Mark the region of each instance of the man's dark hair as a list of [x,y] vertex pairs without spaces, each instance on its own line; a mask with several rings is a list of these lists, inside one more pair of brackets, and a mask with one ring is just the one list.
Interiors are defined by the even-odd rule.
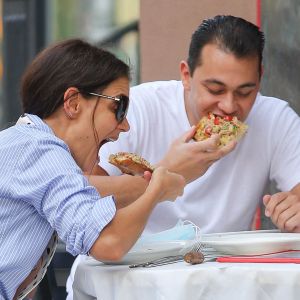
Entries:
[[51,46],[42,51],[33,61],[29,66],[23,76],[21,88],[21,95],[23,108],[23,112],[37,115],[41,118],[47,118],[59,107],[63,105],[64,97],[64,92],[70,87],[77,87],[79,91],[101,91],[111,83],[117,79],[124,77],[130,79],[130,73],[129,66],[117,58],[111,53],[102,49],[93,46],[86,42],[79,39],[70,39],[58,43]]
[[259,74],[261,77],[261,68],[263,56],[264,40],[264,35],[257,26],[239,17],[219,15],[212,18],[204,20],[193,34],[191,40],[189,50],[188,65],[192,76],[197,66],[201,64],[201,55],[203,47],[208,44],[216,44],[220,49],[233,54],[238,58],[251,57],[258,57],[259,61]]

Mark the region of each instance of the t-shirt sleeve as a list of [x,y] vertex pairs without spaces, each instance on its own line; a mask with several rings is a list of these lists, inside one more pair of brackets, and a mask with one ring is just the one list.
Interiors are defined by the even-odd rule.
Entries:
[[272,130],[270,131],[272,143],[270,145],[271,160],[270,175],[270,179],[275,181],[277,184],[277,188],[282,191],[287,191],[291,189],[300,182],[300,118],[290,106],[286,104],[283,108],[270,116],[272,119]]
[[[57,232],[59,236],[66,244],[66,248],[72,255],[84,254],[88,252],[98,237],[104,227],[111,221],[115,214],[116,209],[113,196],[101,198],[95,187],[91,186],[71,156],[69,151],[61,144],[55,140],[39,141],[31,141],[25,145],[14,176],[14,193],[22,199],[32,205],[38,212]],[[22,171],[22,176],[17,175]]]

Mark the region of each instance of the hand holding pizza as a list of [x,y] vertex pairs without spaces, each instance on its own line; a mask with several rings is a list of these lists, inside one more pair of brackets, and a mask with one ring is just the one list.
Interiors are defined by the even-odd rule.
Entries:
[[271,218],[272,221],[280,230],[288,232],[300,232],[300,200],[299,196],[292,192],[280,192],[273,195],[265,195],[263,198],[263,202],[265,206],[265,215]]
[[123,173],[131,175],[143,176],[145,180],[149,182],[146,192],[157,195],[156,196],[157,203],[166,200],[175,200],[179,196],[183,194],[184,187],[186,183],[184,177],[178,174],[173,173],[168,171],[165,167],[159,167],[155,168],[146,160],[140,156],[136,154],[127,152],[120,152],[115,154],[111,154],[109,158],[109,162],[119,168]]
[[146,192],[154,193],[158,195],[157,198],[159,202],[166,200],[175,200],[177,197],[182,195],[186,184],[184,177],[178,174],[169,171],[164,167],[157,167],[153,172],[148,186]]
[[213,163],[233,150],[236,144],[236,141],[232,141],[223,147],[219,147],[219,143],[220,139],[218,134],[215,134],[205,140],[198,142],[194,142],[192,141],[196,131],[196,127],[194,125],[191,129],[173,142],[165,156],[158,164],[167,167],[170,171],[178,173],[184,176],[188,183],[204,174]]

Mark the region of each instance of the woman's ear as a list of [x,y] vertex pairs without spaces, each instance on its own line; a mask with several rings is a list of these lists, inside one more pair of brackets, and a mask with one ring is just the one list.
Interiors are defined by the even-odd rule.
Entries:
[[74,87],[71,87],[67,89],[64,94],[64,109],[66,116],[70,119],[74,119],[78,115],[79,109],[79,101],[80,103],[79,97],[79,93],[78,89]]
[[190,90],[190,84],[191,76],[190,72],[189,67],[186,61],[181,61],[180,64],[180,69],[181,79],[185,90]]

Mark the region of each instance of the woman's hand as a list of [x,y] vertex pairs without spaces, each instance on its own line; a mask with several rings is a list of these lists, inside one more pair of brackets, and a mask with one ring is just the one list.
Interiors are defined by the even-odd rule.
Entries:
[[173,142],[165,156],[158,164],[158,165],[167,167],[171,171],[180,174],[184,176],[187,182],[190,182],[203,175],[212,164],[233,150],[236,146],[236,142],[231,142],[227,145],[223,147],[218,147],[219,137],[218,135],[213,135],[205,141],[195,142],[191,141],[195,133],[195,125],[190,130]]
[[150,180],[149,185],[146,190],[146,193],[151,193],[156,195],[155,197],[158,203],[165,200],[175,200],[177,197],[182,195],[186,184],[186,182],[183,176],[169,171],[164,167],[158,167],[153,171],[152,177],[150,172],[145,172],[144,177],[146,180]]

